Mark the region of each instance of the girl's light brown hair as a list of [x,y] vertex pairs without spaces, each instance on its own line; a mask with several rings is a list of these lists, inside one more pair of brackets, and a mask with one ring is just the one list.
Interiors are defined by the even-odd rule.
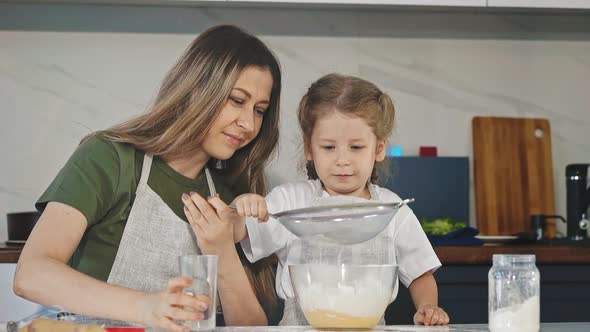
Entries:
[[[260,131],[256,138],[246,146],[236,151],[232,157],[226,161],[224,169],[215,171],[229,184],[234,184],[233,189],[237,188],[262,195],[266,194],[264,167],[274,153],[278,138],[281,73],[279,63],[274,55],[260,39],[234,26],[223,25],[211,28],[201,34],[192,42],[163,79],[159,92],[149,111],[130,120],[94,134],[116,142],[128,143],[149,154],[174,158],[189,154],[200,148],[205,136],[227,101],[238,77],[245,68],[252,66],[268,70],[273,80],[269,107],[265,113]],[[276,296],[273,285],[274,275],[268,260],[259,261],[253,265],[243,260],[257,296],[268,314],[268,306],[276,304]],[[210,164],[214,165],[218,162],[211,159]]]
[[[300,102],[298,112],[298,120],[303,133],[304,149],[309,150],[312,134],[317,120],[333,112],[339,112],[343,114],[355,116],[364,119],[372,129],[378,140],[387,141],[393,130],[395,114],[395,109],[391,98],[372,83],[357,77],[337,74],[329,74],[322,77],[312,84]],[[376,163],[370,179],[371,183],[375,183],[387,173],[388,165],[386,160]],[[305,166],[309,179],[319,179],[312,161],[307,161]]]

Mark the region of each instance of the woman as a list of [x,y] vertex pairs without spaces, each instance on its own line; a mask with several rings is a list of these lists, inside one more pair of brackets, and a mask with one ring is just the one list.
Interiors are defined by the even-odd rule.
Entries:
[[[92,135],[84,140],[36,204],[43,213],[20,255],[14,282],[15,293],[32,301],[82,314],[134,322],[175,331],[184,330],[177,320],[203,320],[208,300],[181,293],[183,288],[190,286],[192,280],[179,277],[178,255],[198,252],[219,255],[219,297],[226,325],[264,325],[268,321],[260,302],[274,304],[271,265],[243,266],[234,243],[232,226],[228,221],[226,203],[242,192],[264,193],[263,167],[273,152],[278,138],[279,102],[281,75],[278,63],[271,51],[257,38],[235,27],[220,26],[209,29],[196,38],[163,80],[159,93],[150,111],[129,121]],[[225,161],[226,167],[220,171],[210,167],[219,196],[204,200],[210,193],[204,174],[205,167]],[[188,192],[199,208],[199,215],[188,222],[181,198]]]

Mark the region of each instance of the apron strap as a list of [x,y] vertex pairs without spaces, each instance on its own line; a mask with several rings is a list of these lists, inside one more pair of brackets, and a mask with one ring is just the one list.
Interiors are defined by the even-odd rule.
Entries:
[[148,180],[151,168],[153,157],[153,156],[146,153],[143,159],[143,163],[141,175],[138,186],[142,186],[147,185]]

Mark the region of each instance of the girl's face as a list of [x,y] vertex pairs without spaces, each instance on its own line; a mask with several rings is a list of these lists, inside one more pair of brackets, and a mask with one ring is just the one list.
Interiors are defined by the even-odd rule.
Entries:
[[204,139],[202,146],[203,151],[210,157],[222,160],[227,160],[239,149],[251,142],[259,133],[262,125],[264,114],[269,106],[273,81],[270,71],[262,68],[251,66],[244,69],[237,80],[230,94],[229,98]]
[[327,192],[331,195],[348,195],[366,198],[370,198],[367,186],[376,160],[381,162],[385,157],[385,142],[377,139],[371,127],[361,118],[354,116],[350,116],[334,111],[320,118],[316,122],[309,145],[306,149],[306,159],[314,162],[315,169]]

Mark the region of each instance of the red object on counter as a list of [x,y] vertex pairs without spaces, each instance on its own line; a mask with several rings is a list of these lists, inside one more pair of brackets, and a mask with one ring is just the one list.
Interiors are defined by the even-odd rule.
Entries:
[[105,328],[108,332],[145,332],[145,328],[135,327],[109,327]]
[[419,156],[422,157],[437,157],[437,147],[435,146],[420,146],[419,152]]

